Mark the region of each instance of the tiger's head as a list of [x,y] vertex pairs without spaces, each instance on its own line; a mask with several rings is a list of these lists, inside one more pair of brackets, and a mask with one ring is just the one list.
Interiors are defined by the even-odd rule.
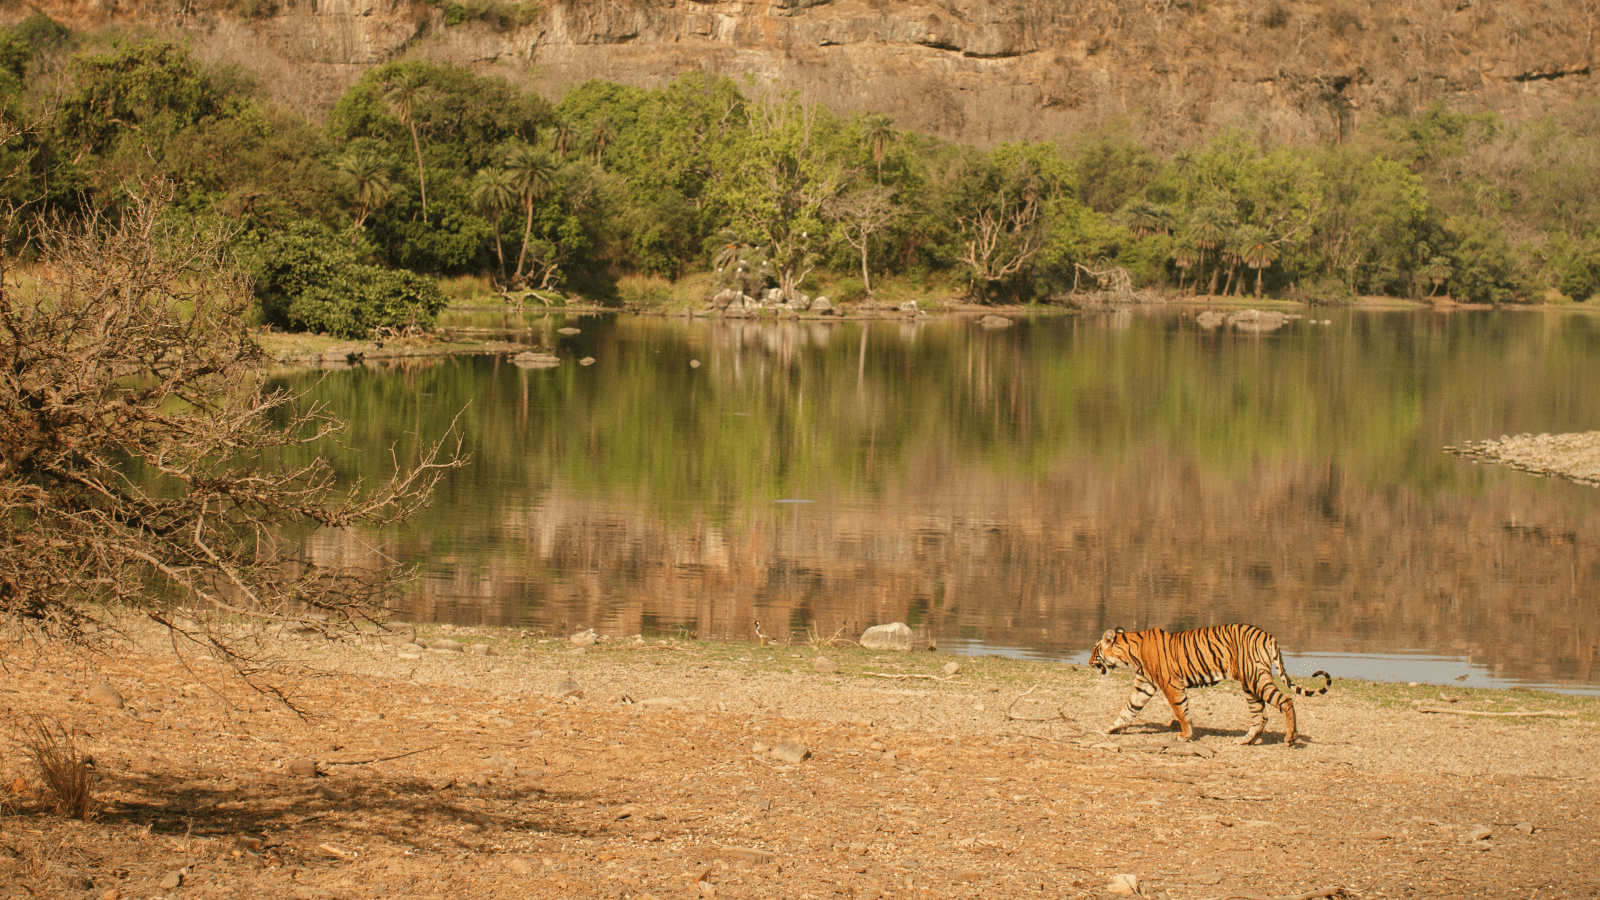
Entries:
[[1120,665],[1132,665],[1129,655],[1129,643],[1122,628],[1119,627],[1105,632],[1101,640],[1091,651],[1088,664],[1095,667],[1103,674]]

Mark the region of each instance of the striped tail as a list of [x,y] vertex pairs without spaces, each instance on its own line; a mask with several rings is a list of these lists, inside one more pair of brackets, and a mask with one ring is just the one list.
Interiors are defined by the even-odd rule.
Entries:
[[1319,695],[1328,692],[1332,682],[1331,675],[1323,670],[1318,670],[1311,675],[1312,680],[1318,677],[1325,679],[1323,686],[1314,690],[1303,688],[1293,682],[1282,659],[1281,652],[1274,647],[1277,665],[1285,681],[1292,690],[1299,695],[1309,697]]

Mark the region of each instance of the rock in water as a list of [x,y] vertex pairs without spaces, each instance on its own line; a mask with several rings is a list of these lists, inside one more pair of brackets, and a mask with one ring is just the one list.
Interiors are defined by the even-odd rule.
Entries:
[[863,648],[871,650],[894,650],[911,651],[913,641],[913,632],[905,623],[898,622],[870,627],[863,633],[859,642]]

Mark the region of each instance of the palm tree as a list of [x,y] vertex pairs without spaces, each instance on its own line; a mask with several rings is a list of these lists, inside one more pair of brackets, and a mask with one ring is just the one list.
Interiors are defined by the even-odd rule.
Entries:
[[[1193,243],[1201,252],[1203,270],[1203,259],[1206,251],[1216,250],[1224,245],[1234,226],[1234,221],[1231,211],[1219,207],[1205,207],[1194,211],[1188,228],[1193,236]],[[1217,280],[1220,273],[1220,259],[1213,269],[1208,287],[1207,294],[1215,294]]]
[[491,168],[478,171],[471,181],[469,199],[494,225],[497,258],[499,265],[500,280],[504,283],[506,275],[499,222],[504,212],[514,206],[519,198],[514,172],[503,168]]
[[513,281],[521,281],[532,231],[533,214],[536,202],[545,197],[554,186],[557,169],[547,154],[537,148],[521,143],[512,146],[505,155],[504,166],[510,176],[511,184],[520,200],[525,213],[525,230]]
[[894,141],[896,134],[892,127],[893,120],[885,114],[878,113],[868,116],[863,122],[863,136],[871,151],[877,167],[877,183],[882,184],[882,166],[889,145]]
[[591,158],[596,165],[600,164],[605,150],[616,138],[611,124],[608,119],[602,118],[595,121],[591,127],[588,139],[588,147]]
[[365,220],[373,210],[382,205],[388,198],[392,187],[387,169],[381,157],[371,147],[356,147],[350,149],[334,161],[334,167],[342,175],[358,206],[354,224],[357,229],[362,228]]
[[410,130],[416,155],[423,220],[427,221],[427,202],[425,174],[417,126],[413,113],[416,102],[426,89],[426,80],[417,70],[403,69],[396,72],[384,83],[385,97],[393,107],[397,116]]
[[553,149],[558,158],[565,159],[571,151],[576,132],[570,122],[562,120],[556,122],[553,127]]
[[1124,207],[1122,216],[1130,231],[1137,237],[1144,237],[1155,234],[1170,234],[1175,224],[1175,217],[1171,209],[1162,205],[1142,200],[1136,200]]
[[1243,226],[1236,231],[1230,246],[1235,257],[1256,272],[1255,297],[1259,300],[1262,295],[1262,271],[1278,259],[1282,253],[1267,230],[1258,226]]
[[1173,264],[1180,269],[1180,279],[1179,290],[1181,291],[1189,268],[1193,267],[1200,260],[1200,252],[1193,244],[1185,243],[1177,248],[1173,254]]
[[1432,297],[1442,284],[1454,274],[1447,258],[1442,256],[1432,256],[1425,269],[1425,273],[1433,285],[1428,296]]

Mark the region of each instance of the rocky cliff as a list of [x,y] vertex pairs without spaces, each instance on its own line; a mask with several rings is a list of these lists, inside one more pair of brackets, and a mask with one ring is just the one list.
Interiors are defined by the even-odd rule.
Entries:
[[447,17],[447,6],[390,0],[12,0],[0,13],[6,23],[38,10],[78,29],[134,25],[185,33],[206,59],[236,61],[256,71],[277,98],[313,115],[325,110],[365,67],[397,58],[421,58],[499,73],[553,96],[591,77],[652,87],[693,69],[736,77],[756,91],[773,85],[844,111],[886,112],[899,127],[981,144],[1064,135],[1122,119],[1151,146],[1170,148],[1232,126],[1275,140],[1302,142],[1337,136],[1382,113],[1412,111],[1440,99],[1461,110],[1495,109],[1515,119],[1562,108],[1574,98],[1596,94],[1592,63],[1600,0],[1522,0],[1492,4],[1479,0],[1276,0],[1208,3],[1190,0],[547,0],[524,26],[483,13],[516,0],[476,0]]

